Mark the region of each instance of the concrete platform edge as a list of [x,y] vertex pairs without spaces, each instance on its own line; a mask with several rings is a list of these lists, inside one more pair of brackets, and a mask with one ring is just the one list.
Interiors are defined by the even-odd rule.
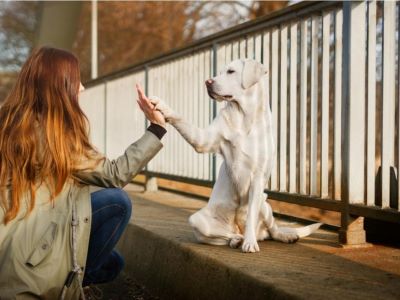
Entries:
[[119,250],[125,258],[125,272],[140,281],[155,295],[163,299],[265,299],[300,299],[295,296],[278,289],[271,284],[268,284],[206,256],[197,253],[184,245],[153,233],[137,225],[130,223],[118,245]]

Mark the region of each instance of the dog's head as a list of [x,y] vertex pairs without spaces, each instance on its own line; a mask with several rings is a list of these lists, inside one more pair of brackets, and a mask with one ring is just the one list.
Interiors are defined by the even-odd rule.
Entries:
[[209,96],[215,100],[220,101],[231,101],[235,99],[241,99],[245,91],[249,89],[256,84],[267,71],[264,65],[252,59],[247,59],[245,60],[237,60],[233,61],[223,69],[219,75],[206,81],[206,85]]

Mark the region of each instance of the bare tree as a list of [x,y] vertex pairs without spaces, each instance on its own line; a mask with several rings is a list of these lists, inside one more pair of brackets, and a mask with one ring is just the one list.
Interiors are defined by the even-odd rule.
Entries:
[[[288,1],[271,1],[267,2],[259,1],[244,2],[240,1],[201,1],[191,2],[187,1],[157,2],[100,2],[98,7],[99,37],[99,74],[103,75],[144,60],[172,49],[182,46],[187,43],[265,14],[269,12],[286,6]],[[86,2],[83,6],[77,38],[73,49],[80,58],[83,80],[90,79],[90,17],[91,11],[90,2]]]
[[[99,74],[103,75],[117,70],[186,44],[192,41],[262,15],[272,10],[286,6],[287,2],[271,1],[267,2],[259,1],[209,1],[135,2],[114,1],[110,2],[99,2],[98,6],[99,42]],[[13,83],[13,75],[21,66],[29,54],[35,42],[36,28],[39,17],[40,3],[36,1],[6,1],[0,3],[0,72],[4,78],[0,78],[0,102],[3,98]],[[80,58],[83,82],[90,78],[90,68],[91,2],[83,2],[82,7],[79,27],[73,48],[74,53]]]

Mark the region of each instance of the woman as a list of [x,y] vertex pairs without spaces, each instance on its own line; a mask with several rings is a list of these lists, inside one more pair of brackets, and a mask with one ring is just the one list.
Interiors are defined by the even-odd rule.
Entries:
[[[144,135],[137,141],[128,147],[123,155],[112,161],[102,157],[89,142],[87,120],[78,103],[78,94],[82,88],[78,60],[71,53],[57,49],[44,47],[34,52],[23,66],[15,85],[0,110],[0,238],[0,299],[15,299],[36,298],[55,299],[59,298],[76,299],[83,293],[82,286],[113,280],[123,267],[123,259],[114,248],[130,218],[131,212],[131,202],[126,193],[119,188],[125,186],[162,147],[160,140],[165,133],[165,121],[160,112],[153,110],[152,106],[138,86],[139,105],[151,124]],[[90,185],[108,188],[90,194]]]

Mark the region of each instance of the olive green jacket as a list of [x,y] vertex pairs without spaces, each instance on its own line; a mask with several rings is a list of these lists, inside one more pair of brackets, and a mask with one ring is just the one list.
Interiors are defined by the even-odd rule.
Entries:
[[[137,174],[162,147],[160,140],[151,132],[147,131],[140,139],[128,147],[123,155],[116,159],[111,161],[107,159],[101,160],[94,169],[77,172],[74,179],[81,184],[77,184],[72,180],[66,184],[55,200],[54,208],[49,201],[50,193],[44,185],[40,186],[36,194],[36,201],[34,209],[28,216],[24,217],[26,210],[21,200],[21,208],[16,218],[6,225],[2,221],[4,217],[4,211],[0,209],[0,299],[58,299],[68,274],[72,269],[72,229],[71,225],[72,213],[72,204],[75,200],[78,220],[77,235],[77,261],[80,266],[85,267],[89,240],[91,221],[90,185],[105,187],[123,187],[130,181],[133,175]],[[65,299],[78,299],[79,290],[77,280],[74,280],[66,295]]]

